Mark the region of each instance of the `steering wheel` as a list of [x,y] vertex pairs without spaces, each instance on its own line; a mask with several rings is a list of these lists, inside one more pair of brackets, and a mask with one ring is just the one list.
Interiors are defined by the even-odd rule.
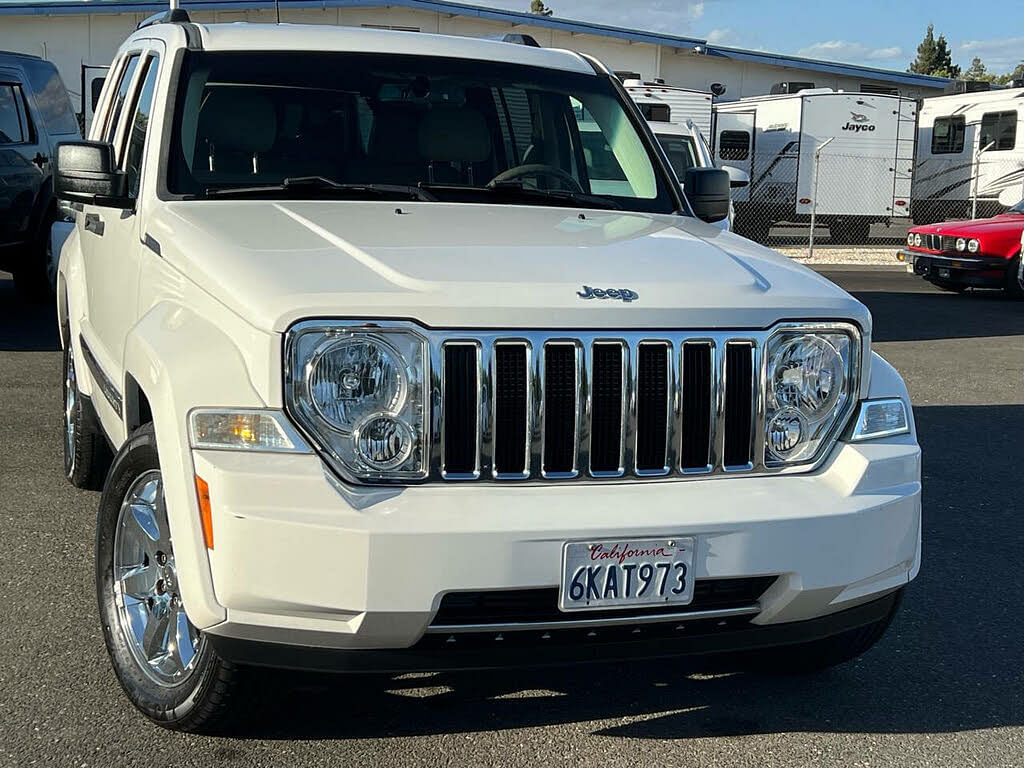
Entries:
[[563,170],[551,165],[535,163],[516,166],[508,169],[495,176],[486,186],[493,187],[502,183],[524,178],[549,176],[555,178],[564,183],[571,192],[584,193],[583,188],[573,176]]

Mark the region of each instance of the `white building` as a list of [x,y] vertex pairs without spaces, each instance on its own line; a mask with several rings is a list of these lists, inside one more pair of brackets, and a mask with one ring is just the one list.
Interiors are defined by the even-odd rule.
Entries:
[[[542,46],[576,49],[596,56],[616,71],[633,72],[646,79],[663,78],[667,83],[704,90],[724,86],[721,101],[768,93],[773,84],[781,82],[812,83],[814,87],[892,93],[917,99],[941,93],[946,79],[714,45],[701,40],[438,0],[280,0],[281,22],[383,27],[446,34],[480,36],[512,33],[532,35]],[[28,0],[0,0],[0,49],[44,56],[58,66],[77,108],[81,108],[82,66],[108,64],[121,41],[147,16],[167,9],[167,3],[132,0]],[[251,21],[272,23],[278,18],[273,0],[182,0],[181,5],[199,22]]]

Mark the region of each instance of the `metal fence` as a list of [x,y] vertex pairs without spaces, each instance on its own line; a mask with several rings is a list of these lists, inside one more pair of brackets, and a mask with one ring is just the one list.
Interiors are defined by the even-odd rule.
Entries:
[[749,164],[731,163],[750,173],[750,185],[732,190],[735,210],[734,230],[752,240],[777,247],[880,247],[904,243],[910,226],[948,220],[989,217],[1006,209],[998,200],[1001,190],[1009,188],[1024,196],[1024,160],[1007,160],[982,154],[973,160],[928,160],[915,165],[910,159],[895,164],[892,157],[829,153],[826,141],[816,151],[783,153],[762,160],[757,156]]

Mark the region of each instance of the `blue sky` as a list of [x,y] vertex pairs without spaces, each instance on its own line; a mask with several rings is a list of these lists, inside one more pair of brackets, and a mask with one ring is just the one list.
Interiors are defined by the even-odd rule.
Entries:
[[[548,0],[557,16],[702,38],[725,45],[729,45],[900,70],[905,70],[914,57],[928,22],[935,23],[936,35],[943,33],[951,46],[955,62],[966,68],[974,56],[980,56],[990,71],[1000,73],[1009,71],[1024,58],[1024,16],[1021,12],[1021,0],[1002,0],[990,6],[958,0],[704,0]],[[478,4],[528,11],[530,0],[469,0]]]

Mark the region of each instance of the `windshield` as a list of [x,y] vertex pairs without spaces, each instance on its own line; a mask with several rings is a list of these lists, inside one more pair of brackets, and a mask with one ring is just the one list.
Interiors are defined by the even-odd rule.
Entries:
[[585,202],[592,206],[669,213],[678,208],[666,180],[608,78],[497,62],[374,54],[189,52],[183,67],[169,155],[167,190],[181,196],[260,196],[262,187],[276,185],[293,196],[354,195],[376,200],[398,189],[429,191],[418,199],[569,206]]
[[1015,205],[1010,208],[1005,212],[1009,213],[1020,214],[1024,214],[1024,199]]
[[684,177],[687,169],[702,166],[698,157],[695,143],[692,137],[688,136],[665,134],[656,134],[656,138],[664,150],[675,173],[681,181]]

